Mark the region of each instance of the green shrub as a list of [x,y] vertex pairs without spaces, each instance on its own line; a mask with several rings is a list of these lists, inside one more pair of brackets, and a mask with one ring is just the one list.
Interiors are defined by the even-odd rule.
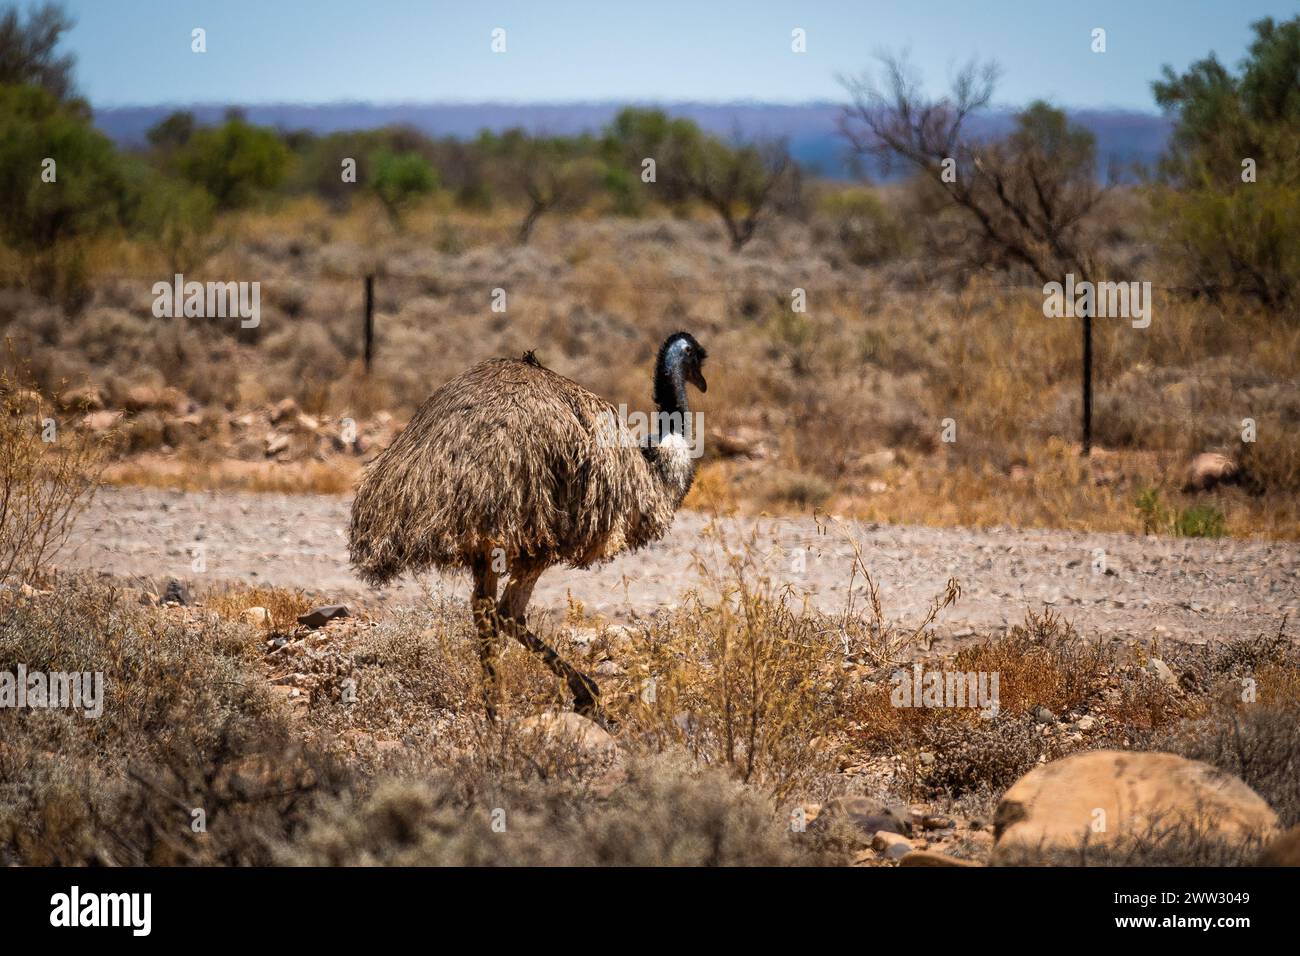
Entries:
[[239,117],[233,117],[219,127],[196,131],[176,154],[176,167],[183,177],[211,193],[219,209],[230,209],[250,205],[261,192],[273,189],[283,181],[288,171],[290,153],[275,131],[254,126]]
[[437,173],[426,159],[416,152],[394,153],[384,151],[376,154],[372,161],[373,173],[370,185],[394,224],[400,224],[403,211],[417,198],[431,193],[439,186]]
[[[1270,305],[1282,305],[1300,296],[1300,244],[1294,240],[1300,217],[1300,91],[1295,79],[1300,70],[1300,16],[1279,24],[1267,17],[1253,24],[1255,39],[1235,76],[1211,55],[1180,75],[1165,66],[1163,79],[1153,84],[1157,102],[1178,117],[1170,147],[1160,172],[1167,185],[1155,189],[1154,203],[1168,255],[1180,266],[1185,282],[1211,294],[1233,292],[1249,294]],[[1253,180],[1244,173],[1247,165],[1254,166]]]
[[1178,537],[1223,537],[1226,533],[1226,523],[1225,516],[1217,507],[1207,504],[1197,504],[1178,512],[1173,524],[1173,532]]
[[189,184],[157,178],[145,192],[136,216],[136,227],[165,257],[171,271],[184,273],[198,267],[212,252],[211,234],[214,223],[215,200],[206,190]]
[[[59,102],[45,90],[30,86],[0,86],[0,237],[16,248],[29,251],[46,250],[60,242],[98,232],[121,222],[130,197],[127,177],[110,141],[91,126],[80,112]],[[50,168],[53,182],[43,180],[43,170]]]

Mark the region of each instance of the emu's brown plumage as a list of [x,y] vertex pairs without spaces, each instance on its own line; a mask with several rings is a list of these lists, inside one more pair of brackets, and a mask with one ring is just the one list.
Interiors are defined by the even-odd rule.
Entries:
[[[473,606],[479,628],[490,715],[494,632],[504,627],[547,662],[571,686],[579,711],[595,710],[596,684],[570,667],[524,626],[524,612],[538,575],[552,564],[585,567],[663,536],[689,486],[692,472],[683,441],[642,448],[631,440],[612,439],[608,424],[619,422],[614,407],[569,379],[541,366],[530,353],[522,360],[495,359],[478,365],[436,390],[393,443],[367,467],[352,505],[350,556],[360,576],[374,585],[386,583],[404,571],[466,567],[474,576]],[[669,382],[664,358],[675,339],[688,339],[685,376],[703,388],[699,367],[705,353],[689,336],[678,332],[660,351],[657,375]],[[685,413],[682,358],[676,354],[676,389]],[[497,604],[498,571],[504,567],[512,578]]]
[[579,568],[658,538],[666,532],[685,489],[668,488],[641,449],[601,440],[601,416],[617,414],[610,405],[572,381],[541,366],[499,358],[480,364],[443,386],[427,400],[393,444],[370,465],[360,485],[352,508],[351,557],[363,579],[381,585],[404,571],[469,566],[477,556],[496,557],[510,568],[522,563],[570,564]]

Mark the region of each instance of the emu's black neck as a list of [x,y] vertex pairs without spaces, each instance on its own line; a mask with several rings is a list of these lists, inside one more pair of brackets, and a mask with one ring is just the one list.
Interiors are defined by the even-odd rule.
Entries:
[[654,400],[659,411],[660,434],[684,434],[684,423],[689,413],[684,377],[679,362],[670,363],[667,356],[660,356],[656,366],[654,381]]

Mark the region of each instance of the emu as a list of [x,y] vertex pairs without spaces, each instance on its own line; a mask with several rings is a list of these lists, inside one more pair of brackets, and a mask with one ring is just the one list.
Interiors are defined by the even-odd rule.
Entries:
[[[513,635],[569,687],[577,713],[602,720],[598,684],[568,663],[526,626],[526,609],[540,574],[557,563],[583,569],[663,537],[694,476],[687,383],[705,392],[708,386],[701,370],[707,353],[689,332],[676,332],[661,345],[654,368],[653,397],[659,412],[657,434],[635,441],[624,428],[609,428],[616,419],[613,406],[569,379],[543,367],[529,351],[522,359],[494,359],[473,367],[432,393],[389,447],[366,468],[352,506],[349,544],[352,564],[361,578],[378,587],[406,571],[467,568],[473,580],[471,603],[484,681],[483,693],[488,719],[495,719],[496,654],[499,638]],[[497,598],[502,575],[509,577]]]

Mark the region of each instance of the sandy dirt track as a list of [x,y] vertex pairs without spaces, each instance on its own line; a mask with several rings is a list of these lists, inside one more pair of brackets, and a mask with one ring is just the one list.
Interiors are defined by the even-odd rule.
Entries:
[[[1292,634],[1300,605],[1300,547],[1297,543],[1157,538],[1055,531],[982,530],[848,524],[880,586],[886,615],[903,623],[916,622],[950,575],[961,582],[963,597],[938,620],[937,636],[957,638],[997,631],[1047,604],[1073,621],[1085,635],[1174,638],[1196,642],[1275,631],[1285,613]],[[347,561],[346,532],[349,500],[336,497],[111,488],[101,491],[55,562],[62,567],[94,570],[154,584],[176,577],[198,588],[230,580],[308,588],[341,600],[363,596],[395,606],[424,600],[425,588],[408,578],[382,592],[371,591],[352,574]],[[553,568],[540,580],[533,607],[564,608],[569,591],[590,610],[623,621],[675,603],[702,581],[694,557],[714,560],[720,553],[707,516],[683,511],[663,542],[592,571]],[[733,544],[748,538],[770,577],[826,611],[844,607],[852,552],[839,530],[821,534],[813,519],[736,518],[720,520],[718,531]],[[460,596],[469,589],[465,578],[430,576],[426,588]],[[191,566],[199,552],[207,570],[197,574]]]

